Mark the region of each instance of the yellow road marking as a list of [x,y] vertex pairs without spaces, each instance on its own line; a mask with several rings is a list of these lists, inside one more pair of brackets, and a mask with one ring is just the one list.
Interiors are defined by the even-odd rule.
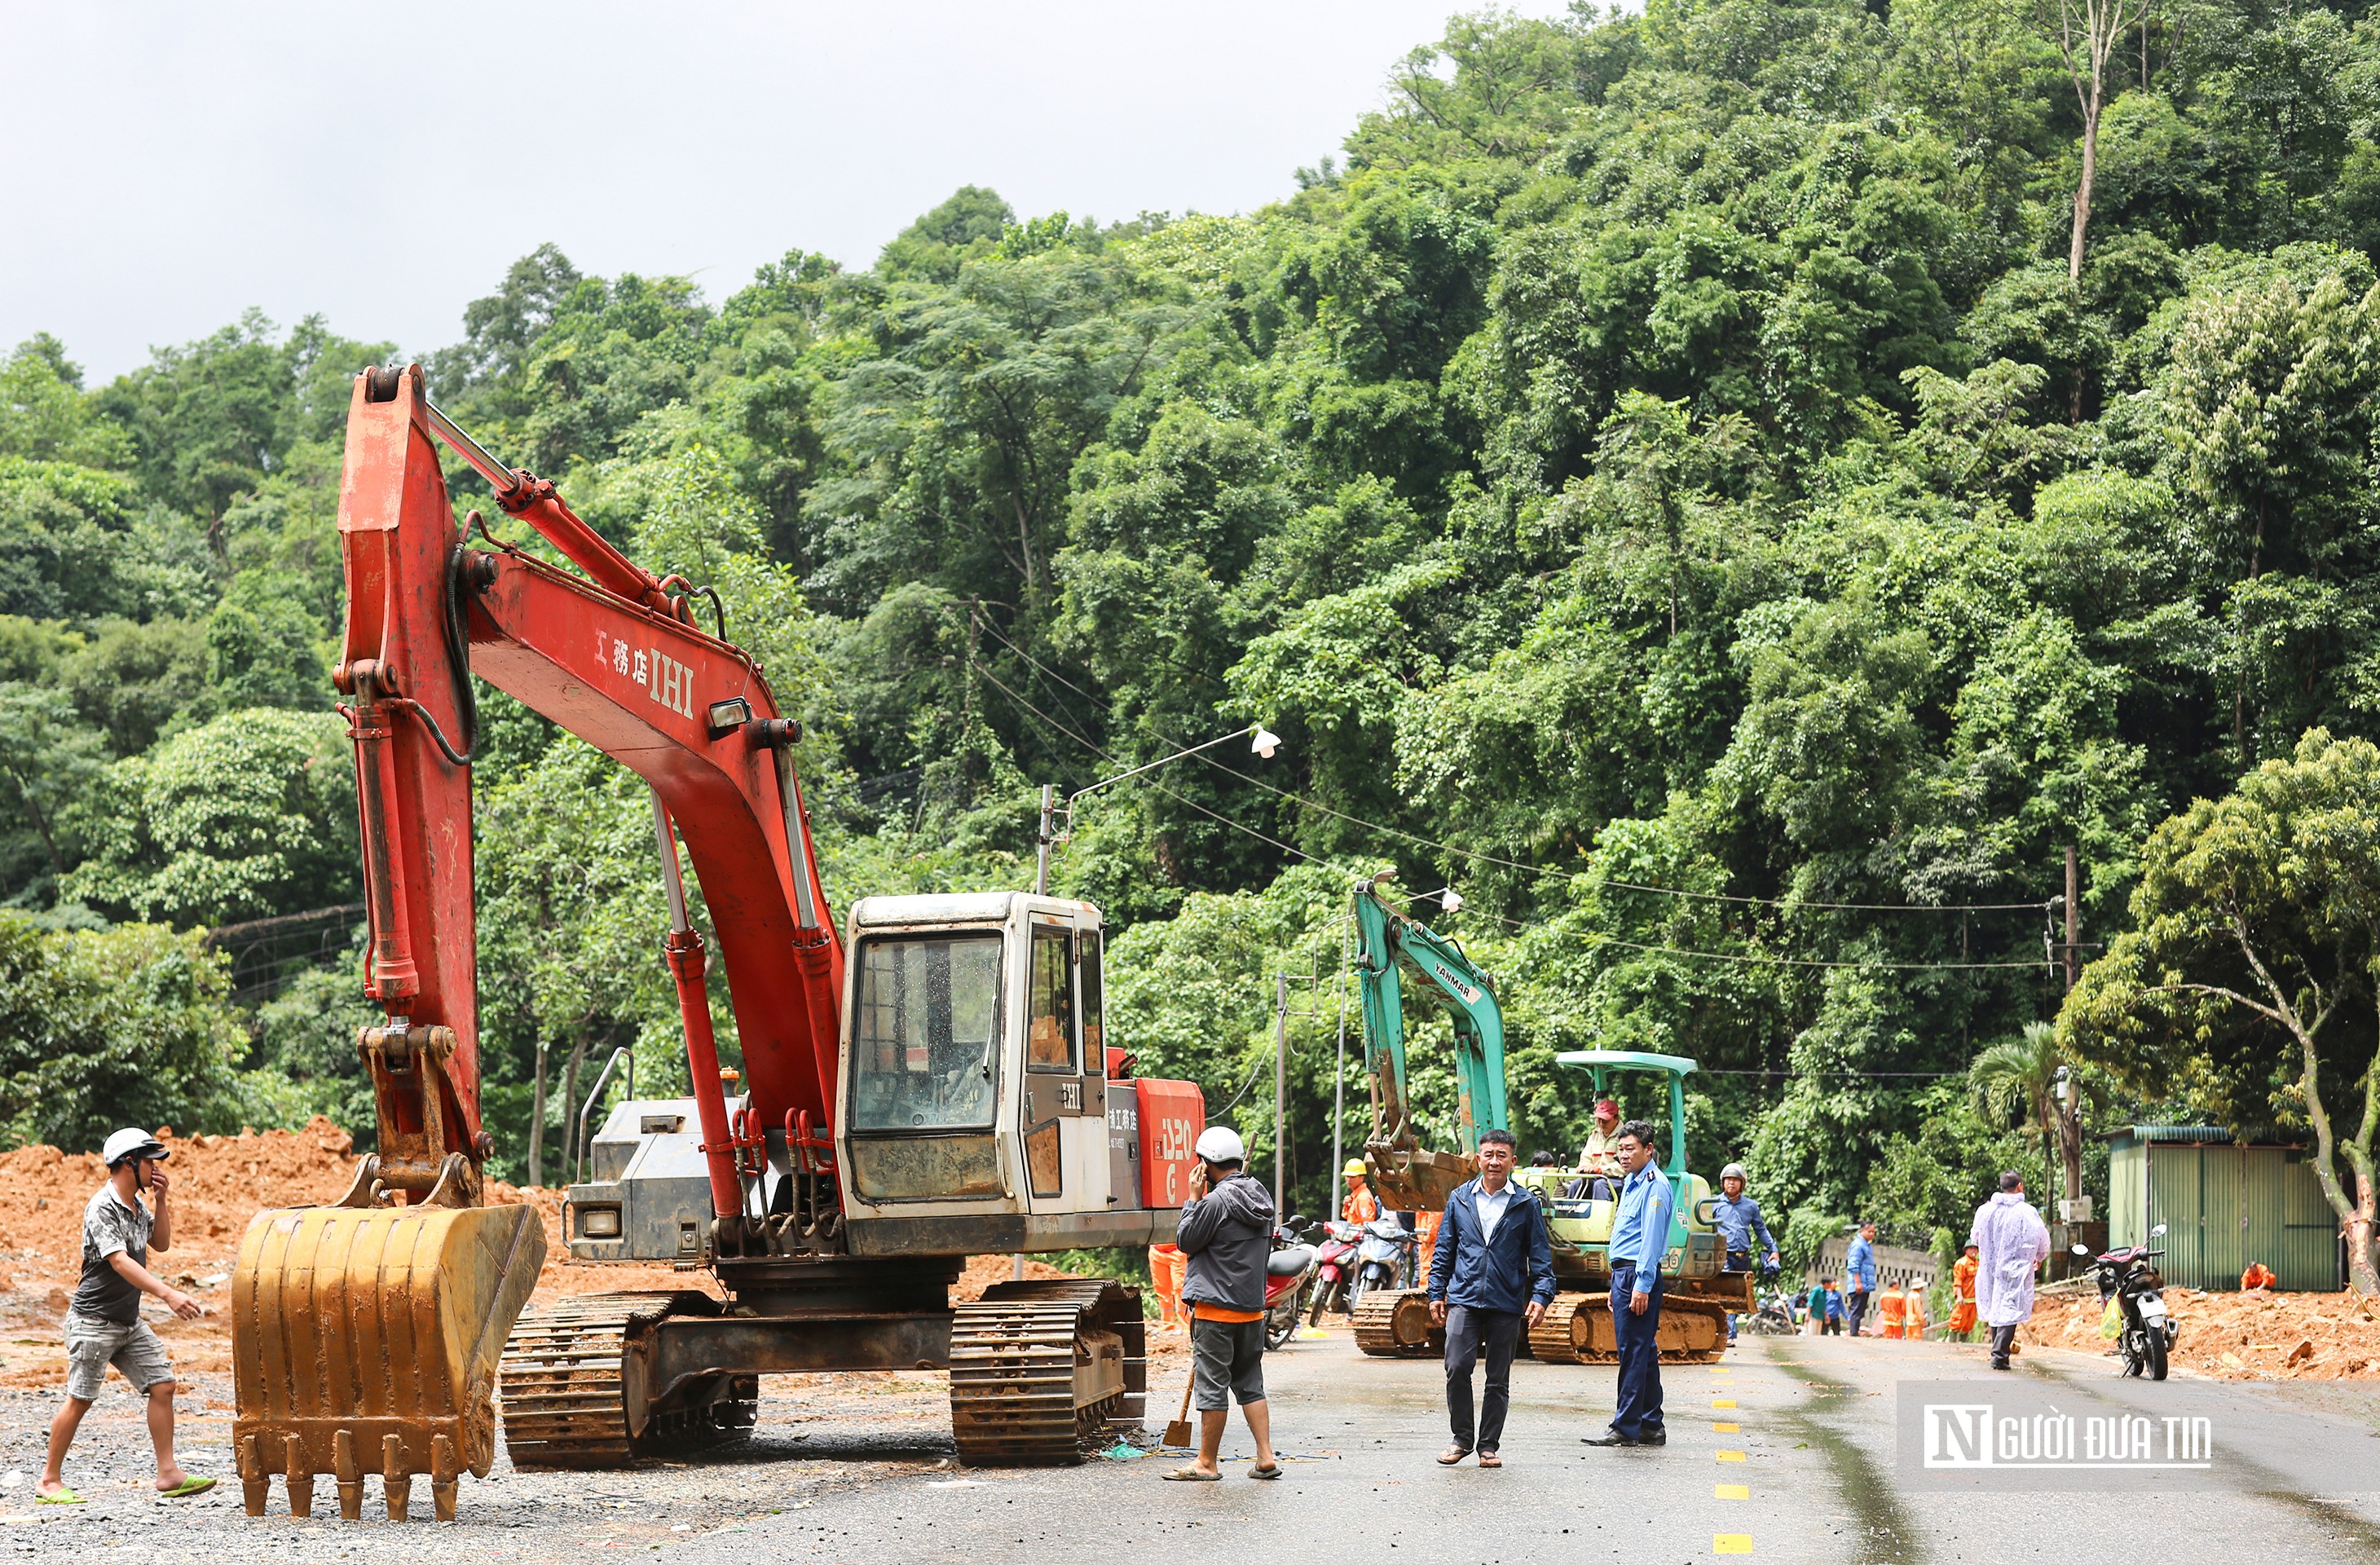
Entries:
[[1725,1499],[1748,1499],[1749,1496],[1748,1485],[1717,1484],[1714,1490],[1715,1498]]
[[1753,1551],[1752,1537],[1748,1535],[1736,1535],[1719,1534],[1713,1536],[1713,1553],[1720,1555],[1750,1555]]
[[1733,1408],[1738,1405],[1732,1398],[1727,1399],[1715,1399],[1712,1404],[1713,1408]]
[[1724,1462],[1740,1462],[1746,1461],[1745,1452],[1721,1450],[1715,1453],[1716,1460]]
[[1739,1423],[1730,1422],[1716,1422],[1713,1426],[1715,1432],[1729,1433],[1735,1433],[1740,1432],[1741,1426]]

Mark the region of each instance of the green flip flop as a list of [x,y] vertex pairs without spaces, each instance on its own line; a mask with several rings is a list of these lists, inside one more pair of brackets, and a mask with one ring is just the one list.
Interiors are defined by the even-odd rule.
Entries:
[[72,1488],[63,1488],[55,1492],[45,1494],[36,1494],[37,1504],[47,1505],[76,1505],[85,1503],[84,1498]]
[[212,1477],[187,1476],[179,1484],[168,1489],[157,1491],[161,1498],[187,1498],[204,1493],[215,1486],[218,1480]]

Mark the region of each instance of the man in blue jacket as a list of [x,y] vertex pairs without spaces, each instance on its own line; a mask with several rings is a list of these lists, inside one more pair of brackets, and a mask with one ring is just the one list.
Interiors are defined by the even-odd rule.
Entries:
[[[1508,1408],[1510,1369],[1521,1330],[1540,1319],[1556,1292],[1547,1226],[1535,1194],[1510,1182],[1516,1157],[1515,1139],[1503,1129],[1484,1132],[1475,1157],[1480,1177],[1456,1190],[1447,1203],[1431,1264],[1427,1291],[1432,1320],[1445,1328],[1447,1398],[1453,1442],[1438,1460],[1454,1465],[1475,1449],[1482,1467],[1501,1467],[1499,1447]],[[1475,1438],[1473,1373],[1484,1347],[1487,1362],[1487,1387]]]
[[1851,1336],[1856,1337],[1862,1334],[1863,1318],[1877,1283],[1877,1268],[1875,1246],[1876,1228],[1873,1220],[1863,1223],[1850,1244],[1847,1260],[1846,1303]]

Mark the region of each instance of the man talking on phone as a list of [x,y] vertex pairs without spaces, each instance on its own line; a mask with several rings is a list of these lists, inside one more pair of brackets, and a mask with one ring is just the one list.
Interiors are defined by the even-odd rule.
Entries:
[[66,1316],[65,1334],[69,1365],[67,1401],[52,1423],[44,1469],[36,1487],[39,1504],[80,1505],[83,1498],[63,1482],[63,1462],[82,1419],[95,1401],[111,1364],[148,1402],[147,1422],[157,1462],[156,1491],[167,1498],[191,1497],[214,1487],[216,1479],[187,1475],[175,1458],[174,1373],[162,1341],[139,1315],[141,1294],[152,1295],[181,1319],[195,1318],[204,1312],[195,1300],[155,1277],[147,1268],[148,1252],[171,1247],[172,1219],[167,1195],[170,1182],[162,1165],[169,1150],[146,1131],[128,1127],[108,1136],[103,1151],[110,1177],[89,1202],[84,1218],[81,1278]]

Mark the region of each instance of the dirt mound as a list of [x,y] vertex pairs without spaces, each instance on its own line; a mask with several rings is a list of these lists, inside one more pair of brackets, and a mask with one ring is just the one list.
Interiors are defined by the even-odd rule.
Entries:
[[[181,1137],[166,1127],[157,1133],[170,1152],[166,1161],[175,1244],[170,1251],[152,1252],[152,1269],[215,1306],[245,1231],[258,1211],[334,1201],[346,1192],[356,1161],[352,1135],[319,1115],[298,1130]],[[62,1314],[79,1273],[82,1210],[106,1176],[99,1157],[35,1145],[0,1155],[0,1283],[33,1313]],[[537,1292],[538,1299],[613,1290],[690,1290],[718,1292],[708,1273],[652,1266],[581,1265],[571,1262],[563,1237],[560,1190],[490,1183],[491,1205],[525,1204],[536,1208],[546,1231],[547,1256]],[[1011,1256],[988,1256],[970,1258],[954,1292],[958,1300],[977,1300],[987,1287],[1014,1275]],[[171,1334],[202,1336],[226,1329],[223,1316],[216,1312],[198,1323],[173,1323]],[[1058,1279],[1072,1275],[1038,1260],[1026,1261],[1027,1278]]]
[[[995,1283],[1010,1280],[1016,1275],[1014,1258],[1005,1254],[970,1256],[953,1291],[953,1300],[964,1303],[980,1300],[986,1290]],[[1024,1277],[1028,1280],[1065,1280],[1075,1275],[1027,1256],[1025,1261]]]
[[[298,1130],[178,1137],[168,1128],[158,1133],[170,1153],[166,1161],[175,1246],[154,1258],[168,1275],[200,1277],[227,1269],[250,1219],[261,1208],[334,1201],[345,1193],[354,1159],[349,1134],[319,1116]],[[81,1217],[91,1196],[105,1180],[106,1171],[96,1154],[68,1154],[48,1146],[31,1146],[0,1155],[0,1250],[9,1251],[21,1284],[39,1275],[70,1283],[79,1268]]]
[[[2239,1379],[2305,1379],[2380,1378],[2380,1309],[2352,1293],[2208,1292],[2168,1287],[2164,1295],[2180,1328],[2173,1354],[2174,1364],[2214,1377]],[[2095,1290],[2081,1294],[2042,1297],[2019,1338],[2024,1342],[2090,1352],[2114,1353],[2099,1334],[2103,1306]]]

